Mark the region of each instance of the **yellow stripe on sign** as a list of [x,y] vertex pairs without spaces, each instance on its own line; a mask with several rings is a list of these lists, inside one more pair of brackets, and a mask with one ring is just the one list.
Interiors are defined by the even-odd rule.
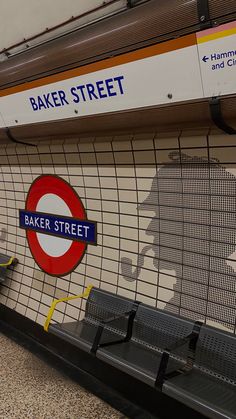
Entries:
[[233,28],[219,32],[208,35],[205,36],[197,39],[197,42],[198,44],[207,42],[222,38],[232,35],[236,34],[236,27],[234,28]]
[[80,295],[67,297],[56,300],[53,301],[49,310],[46,320],[44,324],[44,330],[47,332],[55,309],[57,304],[61,302],[65,302],[73,300],[79,298],[85,298],[89,296],[90,292],[93,287],[94,286],[90,285],[86,288],[85,292]]

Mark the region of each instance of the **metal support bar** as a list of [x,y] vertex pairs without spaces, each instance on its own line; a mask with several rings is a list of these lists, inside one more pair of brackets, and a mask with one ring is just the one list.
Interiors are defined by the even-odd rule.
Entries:
[[137,2],[141,0],[127,0],[127,7],[130,8],[134,7]]
[[97,350],[99,346],[102,335],[105,325],[105,323],[103,322],[101,322],[98,327],[94,340],[91,350],[91,353],[96,354]]
[[209,4],[209,0],[198,0],[197,2],[197,6],[199,21],[201,29],[206,29],[213,26],[212,25],[210,18]]
[[119,319],[130,315],[131,313],[131,311],[123,313],[123,314],[111,317],[104,320],[99,323],[98,327],[94,340],[90,353],[96,354],[97,350],[100,345],[102,334],[106,325],[107,324]]
[[[90,353],[96,354],[97,351],[99,347],[105,347],[126,342],[130,340],[132,336],[133,324],[139,303],[140,302],[134,302],[134,306],[133,309],[120,315],[111,317],[100,322],[94,340]],[[128,320],[127,331],[125,338],[118,340],[110,342],[108,342],[100,344],[100,343],[104,329],[106,324],[113,322],[115,320],[126,317],[128,316]]]
[[232,127],[227,124],[224,119],[221,110],[221,105],[220,98],[218,97],[214,97],[209,101],[211,116],[212,120],[216,126],[226,133],[230,135],[234,135],[236,134],[236,130]]
[[196,348],[198,339],[199,337],[200,331],[202,324],[202,322],[200,322],[196,321],[194,325],[193,330],[191,334],[192,335],[190,341],[189,340],[189,345],[188,352],[187,361],[184,367],[179,370],[181,373],[185,373],[191,371],[193,367],[195,359]]
[[58,303],[71,301],[72,300],[80,298],[85,298],[89,297],[89,295],[93,287],[92,285],[88,285],[88,286],[82,294],[75,296],[71,296],[59,299],[53,301],[47,315],[47,317],[44,324],[44,329],[47,333],[48,332],[49,326],[55,309]]
[[10,130],[10,128],[6,128],[5,132],[7,136],[10,141],[16,143],[16,144],[20,144],[28,146],[38,147],[37,146],[36,144],[28,143],[23,142],[16,139],[15,139]]
[[161,389],[162,388],[165,377],[170,355],[170,353],[166,351],[164,351],[162,355],[158,371],[157,377],[155,382],[155,386]]
[[8,261],[4,263],[0,263],[0,267],[4,267],[6,268],[12,265],[12,266],[16,266],[18,262],[18,259],[14,257],[11,257]]
[[[202,323],[203,322],[196,321],[194,325],[191,334],[177,341],[172,347],[168,348],[163,352],[159,367],[155,384],[156,387],[162,389],[163,384],[165,379],[172,378],[177,375],[189,372],[193,367],[194,362],[195,358],[196,347]],[[183,368],[173,371],[167,374],[166,373],[171,352],[187,343],[189,342],[187,359],[186,363]]]
[[134,319],[136,315],[137,310],[139,303],[137,303],[136,307],[133,309],[132,309],[128,320],[127,333],[125,338],[124,341],[127,342],[131,339],[132,336],[133,326]]

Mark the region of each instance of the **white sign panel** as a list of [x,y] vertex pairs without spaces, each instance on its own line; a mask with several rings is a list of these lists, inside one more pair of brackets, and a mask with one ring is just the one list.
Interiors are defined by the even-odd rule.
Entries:
[[204,31],[197,34],[200,61],[203,84],[204,94],[205,97],[219,96],[236,93],[236,21],[228,24],[220,26],[220,27]]
[[236,93],[236,21],[215,28],[145,48],[40,79],[0,91],[0,123],[10,127],[19,125],[64,119],[155,106]]
[[[7,126],[11,126],[46,121],[124,110],[195,99],[203,96],[197,48],[194,44],[187,47],[110,67],[99,71],[91,72],[92,65],[89,66],[89,73],[78,76],[17,93],[4,96],[0,98],[0,108]],[[131,54],[122,56],[123,60],[130,60]],[[98,66],[95,62],[94,67]]]

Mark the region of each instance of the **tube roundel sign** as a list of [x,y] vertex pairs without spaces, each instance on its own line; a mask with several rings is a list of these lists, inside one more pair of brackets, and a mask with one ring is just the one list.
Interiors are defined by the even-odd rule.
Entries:
[[36,262],[41,269],[50,275],[55,276],[63,276],[68,274],[73,271],[82,260],[88,244],[96,245],[96,222],[88,220],[84,206],[75,190],[64,180],[58,176],[50,175],[44,175],[37,178],[33,183],[30,188],[27,196],[25,209],[19,211],[19,215],[20,227],[26,230],[27,240],[32,254]]

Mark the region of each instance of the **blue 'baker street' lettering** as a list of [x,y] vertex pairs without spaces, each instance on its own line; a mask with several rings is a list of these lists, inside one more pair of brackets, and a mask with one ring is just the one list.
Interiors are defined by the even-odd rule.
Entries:
[[24,210],[20,210],[20,227],[29,230],[40,232],[46,234],[62,237],[67,239],[80,241],[92,244],[96,244],[96,223],[90,221],[84,220],[80,220],[73,218],[66,217],[53,215],[48,215],[44,213],[26,211]]
[[94,83],[89,83],[71,87],[68,93],[61,89],[56,91],[48,92],[44,94],[29,98],[31,106],[34,111],[47,110],[45,109],[67,106],[72,102],[76,104],[96,100],[100,100],[124,94],[124,85],[123,87],[124,76],[117,76],[117,77],[100,80]]

